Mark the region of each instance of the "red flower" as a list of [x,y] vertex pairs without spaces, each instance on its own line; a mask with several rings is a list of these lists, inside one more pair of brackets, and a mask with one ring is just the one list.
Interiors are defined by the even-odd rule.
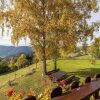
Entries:
[[14,94],[15,90],[13,87],[12,89],[8,90],[6,94],[6,96],[10,97]]

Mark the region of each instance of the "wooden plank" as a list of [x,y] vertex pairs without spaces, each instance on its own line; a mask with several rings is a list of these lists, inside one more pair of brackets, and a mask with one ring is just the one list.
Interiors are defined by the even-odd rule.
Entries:
[[100,79],[96,80],[98,81],[92,81],[92,82],[87,84],[84,86],[79,88],[72,91],[71,92],[71,93],[58,97],[51,99],[54,100],[87,100],[87,98],[88,98],[97,91],[100,90]]

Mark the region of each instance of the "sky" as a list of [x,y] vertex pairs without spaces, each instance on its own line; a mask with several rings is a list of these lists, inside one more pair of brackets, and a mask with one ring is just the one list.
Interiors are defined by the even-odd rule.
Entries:
[[[0,33],[0,45],[12,46],[13,44],[11,42],[11,34],[6,34],[9,32],[6,30],[4,35],[2,36]],[[100,9],[99,10],[99,12],[97,13],[92,13],[92,17],[90,21],[91,22],[100,21]],[[30,42],[28,38],[27,37],[26,42],[23,38],[19,43],[19,46],[30,46]],[[99,32],[96,32],[94,33],[95,37],[99,37],[100,35],[100,29]],[[93,42],[93,40],[91,41],[89,38],[88,40],[88,44],[91,44],[89,43]],[[99,6],[99,8],[100,8],[100,0],[99,0],[98,4]],[[81,45],[81,43],[78,44]],[[1,32],[1,31],[0,30],[0,32]]]

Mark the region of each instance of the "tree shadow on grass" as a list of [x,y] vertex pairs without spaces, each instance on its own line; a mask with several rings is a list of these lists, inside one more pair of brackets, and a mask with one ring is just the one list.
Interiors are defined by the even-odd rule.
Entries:
[[17,86],[19,84],[16,82],[12,82],[10,86]]
[[79,71],[73,72],[69,72],[69,74],[74,75],[79,75],[81,77],[91,76],[92,77],[97,73],[99,73],[100,75],[100,68],[87,68],[85,69],[80,69]]

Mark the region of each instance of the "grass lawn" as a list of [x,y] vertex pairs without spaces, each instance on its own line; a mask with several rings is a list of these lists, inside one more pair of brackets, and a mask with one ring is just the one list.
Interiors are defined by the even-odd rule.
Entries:
[[[89,75],[92,76],[96,73],[100,73],[100,60],[97,60],[95,65],[92,65],[89,60],[59,60],[58,63],[58,68],[60,68],[60,70],[68,72],[69,74],[73,74],[80,78],[80,81],[83,81],[85,76]],[[39,92],[42,91],[43,87],[44,88],[42,84],[43,84],[42,79],[43,81],[42,72],[42,65],[40,62],[38,65],[38,70],[37,68],[36,72],[31,75],[24,77],[22,77],[15,80],[17,81],[14,81],[14,88],[15,86],[16,90],[20,91],[18,90],[25,90],[26,92],[29,91],[30,88]],[[6,82],[6,81],[15,77],[15,72],[11,72],[13,73],[10,73],[3,75],[0,76],[0,85],[1,85]],[[23,75],[31,70],[32,70],[33,67],[35,67],[34,63],[33,65],[23,69],[21,69],[16,72],[18,78],[19,77],[22,75]],[[5,95],[5,91],[9,89],[10,87],[8,85],[8,84],[6,85],[2,88],[0,90],[0,100],[6,100],[5,96],[3,95]],[[52,61],[48,61],[47,64],[47,66],[48,70],[52,70],[53,66],[53,62]]]

